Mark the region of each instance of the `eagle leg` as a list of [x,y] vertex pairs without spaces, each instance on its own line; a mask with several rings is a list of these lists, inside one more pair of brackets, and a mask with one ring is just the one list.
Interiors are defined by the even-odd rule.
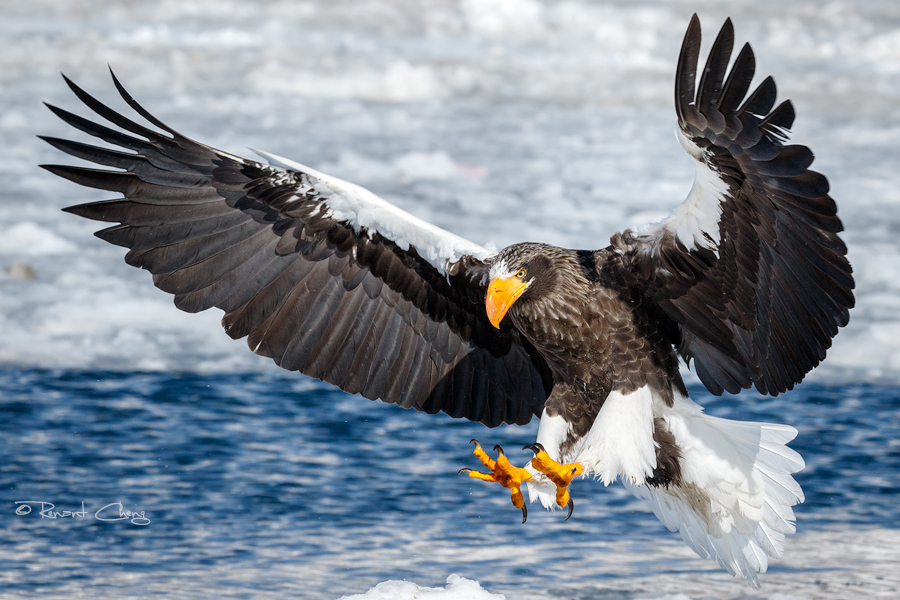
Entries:
[[566,520],[571,517],[574,507],[574,503],[568,491],[568,486],[574,478],[583,472],[583,466],[579,463],[561,464],[549,457],[543,446],[539,442],[525,447],[522,450],[532,450],[535,455],[531,462],[532,467],[538,471],[545,474],[557,487],[556,498],[557,504],[561,507],[568,507],[569,511]]
[[484,473],[466,468],[460,469],[459,474],[466,473],[472,478],[486,481],[499,483],[511,491],[511,500],[514,506],[522,510],[523,516],[523,524],[527,519],[527,510],[520,487],[523,482],[531,478],[531,474],[525,469],[516,467],[511,464],[500,446],[495,446],[498,456],[496,461],[490,458],[477,441],[473,439],[471,443],[475,444],[474,455],[492,472]]

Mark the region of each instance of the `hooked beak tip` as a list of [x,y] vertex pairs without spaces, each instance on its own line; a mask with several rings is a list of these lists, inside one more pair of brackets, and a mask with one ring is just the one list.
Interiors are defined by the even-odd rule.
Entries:
[[501,323],[507,312],[526,288],[528,284],[515,277],[509,278],[497,278],[491,281],[489,285],[485,300],[486,313],[489,321],[495,328],[499,329]]

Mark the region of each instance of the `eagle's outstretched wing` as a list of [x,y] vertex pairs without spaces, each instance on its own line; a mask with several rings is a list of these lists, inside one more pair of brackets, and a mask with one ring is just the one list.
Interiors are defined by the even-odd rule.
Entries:
[[613,236],[602,273],[605,281],[658,316],[682,356],[693,363],[699,378],[712,393],[735,392],[753,385],[762,393],[775,395],[791,388],[822,360],[838,328],[848,323],[848,310],[854,305],[852,270],[846,258],[846,247],[836,234],[843,230],[824,175],[808,169],[814,157],[807,147],[785,144],[795,113],[789,100],[775,107],[776,85],[769,76],[745,100],[755,68],[754,54],[746,43],[725,78],[734,40],[732,21],[726,21],[713,45],[695,93],[695,84],[701,37],[699,20],[694,14],[683,43],[676,73],[675,96],[679,140],[696,162],[696,178],[688,198],[667,220],[640,231],[627,230]]
[[142,126],[109,108],[66,79],[76,96],[93,111],[128,134],[96,123],[56,107],[49,108],[68,124],[128,152],[48,137],[42,139],[70,155],[120,170],[114,171],[45,164],[45,169],[82,185],[121,193],[125,198],[75,206],[65,210],[90,219],[120,223],[97,233],[104,240],[129,248],[127,263],[151,271],[156,286],[175,295],[176,307],[192,313],[214,307],[224,310],[223,326],[232,338],[246,337],[253,352],[273,358],[279,366],[324,380],[350,392],[433,413],[440,411],[493,426],[503,423],[524,424],[540,412],[554,382],[544,361],[514,330],[498,331],[489,324],[483,308],[490,251],[413,217],[362,188],[267,153],[268,165],[230,155],[190,140],[163,124],[138,105],[113,76],[114,83],[128,105],[161,131]]

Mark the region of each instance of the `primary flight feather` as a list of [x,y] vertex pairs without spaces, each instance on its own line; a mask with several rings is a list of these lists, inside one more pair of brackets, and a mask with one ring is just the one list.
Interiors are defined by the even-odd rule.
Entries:
[[695,182],[686,200],[663,222],[618,233],[600,250],[570,250],[537,243],[516,243],[496,253],[418,219],[360,187],[262,151],[266,164],[221,152],[180,135],[143,109],[113,76],[115,86],[129,106],[156,129],[141,125],[109,108],[66,79],[77,98],[117,130],[51,106],[62,120],[120,150],[49,137],[42,138],[67,154],[118,170],[46,165],[47,170],[82,185],[120,193],[123,198],[68,207],[70,213],[115,224],[96,235],[128,249],[126,262],[151,271],[156,286],[175,295],[175,305],[189,313],[219,307],[227,333],[283,367],[333,383],[345,391],[433,413],[441,411],[492,426],[541,419],[533,459],[524,469],[512,466],[501,450],[494,461],[476,441],[475,453],[490,472],[466,471],[473,477],[508,486],[514,504],[526,512],[520,485],[547,507],[574,506],[567,485],[578,475],[593,475],[607,484],[619,479],[695,550],[756,587],[770,560],[784,554],[785,535],[795,531],[792,507],[804,498],[791,474],[803,468],[803,459],[786,445],[797,433],[787,425],[741,422],[709,417],[689,397],[678,370],[678,356],[692,364],[703,384],[715,395],[750,388],[772,395],[789,390],[822,360],[854,303],[852,274],[826,177],[808,169],[814,157],[807,147],[786,144],[795,113],[789,101],[775,106],[775,82],[768,77],[748,95],[755,68],[753,52],[746,44],[728,70],[734,39],[730,19],[723,25],[697,82],[701,27],[695,14],[685,36],[676,70],[675,99],[679,141],[696,162]]

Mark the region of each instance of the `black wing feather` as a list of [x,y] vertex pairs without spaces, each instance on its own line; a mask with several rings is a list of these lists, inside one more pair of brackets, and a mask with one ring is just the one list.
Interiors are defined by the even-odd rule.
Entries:
[[67,154],[121,171],[54,165],[43,166],[55,174],[87,187],[122,193],[122,199],[84,204],[64,210],[90,219],[119,223],[96,234],[105,240],[129,248],[126,262],[152,272],[155,286],[174,294],[177,307],[192,313],[215,306],[224,310],[223,325],[232,338],[246,337],[252,349],[287,369],[297,370],[336,385],[349,392],[431,412],[441,411],[494,426],[504,422],[524,424],[540,412],[554,382],[545,361],[516,333],[488,327],[483,305],[488,265],[465,255],[446,277],[419,256],[414,247],[403,249],[375,231],[356,230],[322,211],[314,177],[306,173],[275,168],[226,154],[188,139],[153,117],[130,96],[113,74],[114,85],[130,107],[165,134],[139,124],[114,111],[67,79],[66,83],[86,106],[127,134],[49,105],[64,122],[127,152],[51,137],[41,138]]
[[677,223],[664,223],[655,230],[639,234],[629,230],[613,236],[608,261],[601,270],[606,281],[674,327],[670,339],[712,393],[735,392],[751,386],[773,396],[791,388],[822,360],[839,328],[847,324],[854,301],[852,270],[846,258],[846,247],[836,234],[842,230],[825,176],[808,169],[814,157],[805,146],[785,145],[796,112],[788,100],[775,107],[777,85],[769,76],[745,99],[756,63],[749,45],[745,45],[725,79],[733,42],[733,27],[727,20],[712,48],[697,90],[693,94],[700,44],[700,26],[695,14],[685,36],[676,74],[675,100],[680,130],[697,151],[691,153],[720,179],[726,191],[721,201],[707,195],[705,210],[716,204],[720,213],[715,231],[704,231],[711,245],[679,238]]

